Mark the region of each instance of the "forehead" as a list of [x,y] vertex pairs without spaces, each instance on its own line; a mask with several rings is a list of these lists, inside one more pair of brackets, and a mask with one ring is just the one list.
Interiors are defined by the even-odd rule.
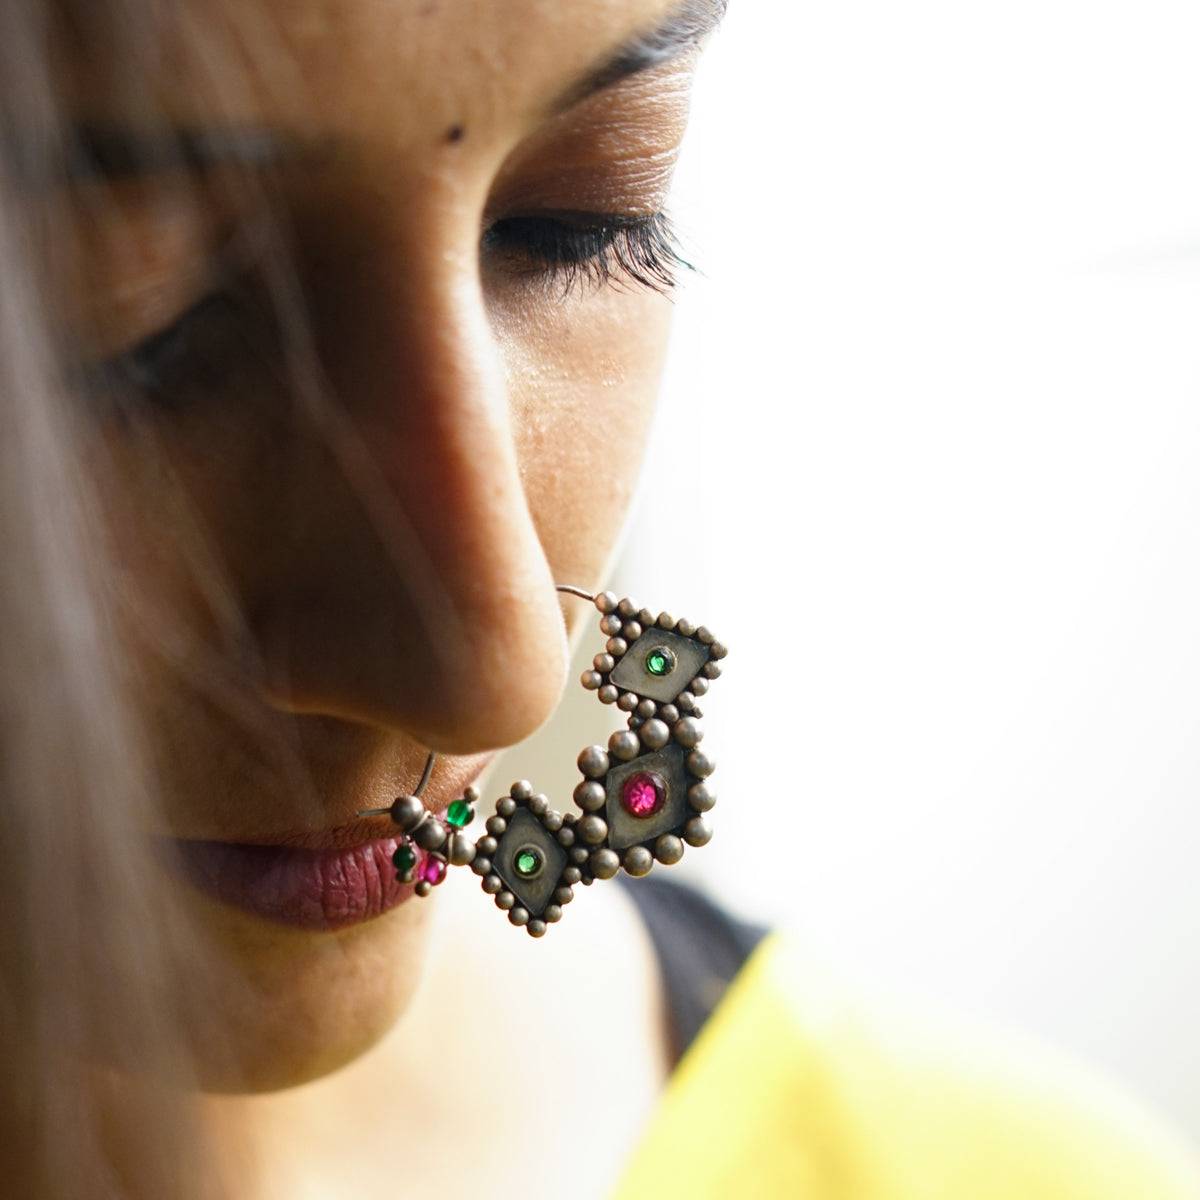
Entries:
[[656,29],[679,5],[678,0],[188,0],[169,6],[146,5],[142,25],[127,16],[137,5],[123,5],[127,39],[93,36],[106,8],[92,2],[70,24],[77,37],[67,41],[73,85],[86,105],[134,107],[139,96],[157,111],[184,120],[215,117],[228,124],[270,118],[285,126],[320,127],[330,133],[379,128],[398,140],[442,126],[486,133],[492,127],[536,122],[553,101],[629,41]]

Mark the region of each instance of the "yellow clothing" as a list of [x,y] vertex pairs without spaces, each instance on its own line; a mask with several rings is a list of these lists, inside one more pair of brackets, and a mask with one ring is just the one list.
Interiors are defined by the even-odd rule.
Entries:
[[1200,1168],[1193,1154],[1142,1113],[1086,1074],[1006,1046],[965,1050],[941,1030],[934,1038],[914,1033],[895,1019],[874,1020],[829,1000],[811,980],[802,979],[783,939],[776,934],[757,948],[683,1060],[616,1193],[615,1200],[953,1200],[1199,1200]]

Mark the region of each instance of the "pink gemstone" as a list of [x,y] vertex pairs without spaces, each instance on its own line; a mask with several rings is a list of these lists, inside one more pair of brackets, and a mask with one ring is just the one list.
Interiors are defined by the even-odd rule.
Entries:
[[431,856],[426,856],[419,869],[418,878],[429,883],[434,886],[440,884],[445,877],[446,871],[446,865],[441,859]]
[[623,807],[634,817],[643,818],[651,816],[660,809],[665,798],[665,787],[660,777],[647,771],[629,777],[623,785],[621,798]]

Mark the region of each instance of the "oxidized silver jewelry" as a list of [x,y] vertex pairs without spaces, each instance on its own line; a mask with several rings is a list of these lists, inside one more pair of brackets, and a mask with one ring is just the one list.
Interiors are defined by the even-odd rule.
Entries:
[[438,817],[426,810],[420,798],[431,777],[436,755],[430,754],[417,789],[387,807],[364,810],[360,815],[388,815],[398,827],[402,838],[393,856],[398,878],[424,897],[444,880],[450,866],[470,866],[509,921],[537,938],[560,919],[578,884],[610,879],[622,868],[631,876],[645,876],[656,862],[669,865],[682,859],[686,845],[700,847],[712,838],[708,815],[716,800],[708,782],[715,764],[699,746],[702,737],[696,700],[720,674],[726,649],[706,628],[664,613],[657,615],[609,592],[594,595],[575,586],[559,585],[558,590],[593,602],[601,614],[600,630],[609,640],[581,678],[582,686],[629,715],[627,727],[611,735],[607,749],[595,744],[582,750],[577,761],[583,777],[572,795],[582,813],[561,814],[527,781],[517,781],[498,802],[482,836],[473,842],[463,829],[474,819],[479,792],[471,786]]

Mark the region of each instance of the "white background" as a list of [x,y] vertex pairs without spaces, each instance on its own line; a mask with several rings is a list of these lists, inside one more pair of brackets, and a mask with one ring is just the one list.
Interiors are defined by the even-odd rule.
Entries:
[[[705,274],[680,297],[662,413],[617,585],[643,603],[711,624],[732,652],[705,705],[719,801],[714,844],[690,860],[710,887],[739,906],[788,925],[850,976],[1033,1033],[1100,1066],[1200,1138],[1200,417],[1200,15],[1194,3],[736,1],[703,69],[675,204],[678,221]],[[568,710],[591,732],[563,741],[568,789],[578,746],[604,736],[594,699],[580,694]]]

